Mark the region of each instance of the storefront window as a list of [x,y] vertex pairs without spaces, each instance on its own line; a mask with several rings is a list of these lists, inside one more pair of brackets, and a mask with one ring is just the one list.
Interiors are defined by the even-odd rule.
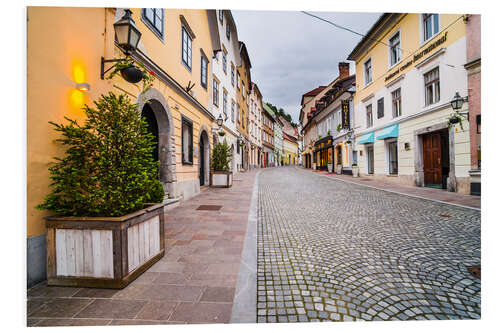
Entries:
[[393,141],[388,143],[389,170],[389,174],[394,175],[398,174],[398,154],[397,141]]

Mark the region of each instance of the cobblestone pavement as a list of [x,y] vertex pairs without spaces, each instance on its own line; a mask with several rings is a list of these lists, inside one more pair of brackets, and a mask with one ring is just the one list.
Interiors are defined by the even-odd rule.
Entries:
[[258,265],[257,322],[286,322],[319,321],[461,319],[480,318],[481,310],[480,290],[482,282],[468,273],[466,266],[480,264],[480,211],[399,195],[318,176],[297,168],[264,169],[259,176]]

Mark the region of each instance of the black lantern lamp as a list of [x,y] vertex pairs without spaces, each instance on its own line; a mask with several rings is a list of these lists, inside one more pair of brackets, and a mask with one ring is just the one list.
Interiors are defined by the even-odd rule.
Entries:
[[125,13],[123,17],[113,25],[115,32],[115,39],[120,47],[125,50],[125,54],[128,55],[128,52],[136,49],[138,44],[141,37],[141,33],[137,27],[131,15],[132,13],[130,9],[125,9]]
[[458,92],[456,92],[456,93],[453,99],[452,99],[450,103],[452,107],[453,110],[457,113],[461,115],[466,115],[468,120],[468,117],[469,113],[467,112],[468,111],[464,112],[459,111],[462,109],[463,103],[467,101],[468,103],[468,97],[462,98]]
[[217,119],[217,124],[219,127],[220,128],[222,127],[223,123],[224,119],[223,121],[222,115],[221,113]]
[[[130,52],[136,49],[142,34],[137,27],[132,17],[132,13],[130,9],[125,9],[125,13],[121,19],[114,23],[115,36],[115,40],[119,46],[124,52],[127,57],[130,53]],[[132,66],[129,71],[121,71],[123,76],[128,82],[137,83],[142,79],[142,72],[138,69]],[[115,66],[112,66],[106,70],[104,70],[104,63],[115,63],[126,59],[105,59],[101,56],[101,79],[104,79],[104,75]]]

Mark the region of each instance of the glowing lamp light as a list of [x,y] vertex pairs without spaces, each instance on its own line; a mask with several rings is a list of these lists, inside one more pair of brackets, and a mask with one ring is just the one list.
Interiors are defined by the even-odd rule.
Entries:
[[77,83],[75,86],[76,89],[80,91],[85,92],[90,90],[90,85],[87,83]]

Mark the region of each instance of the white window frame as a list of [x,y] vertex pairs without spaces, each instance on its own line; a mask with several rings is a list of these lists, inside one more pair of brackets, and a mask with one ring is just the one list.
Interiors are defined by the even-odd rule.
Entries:
[[[373,104],[371,103],[365,105],[366,128],[372,128],[373,126],[374,121],[373,112]],[[368,122],[368,109],[370,106],[371,116],[371,121],[369,126]]]
[[[402,116],[402,91],[401,87],[397,87],[391,91],[391,108],[392,118],[394,119]],[[399,114],[396,114],[395,116],[394,109],[394,97],[393,97],[395,92],[398,91],[399,89]]]
[[[443,88],[441,84],[442,80],[442,75],[441,77],[442,72],[439,65],[436,65],[428,69],[422,74],[423,92],[423,102],[424,108],[430,107],[437,104],[438,103],[442,100],[442,94]],[[438,79],[439,87],[439,100],[433,100],[433,102],[429,104],[427,104],[427,92],[425,80],[425,75],[437,69],[438,70],[439,80]],[[435,98],[435,83],[434,85],[433,94],[433,98]]]
[[442,18],[440,14],[435,13],[432,15],[436,14],[438,17],[438,31],[434,33],[434,24],[435,26],[434,19],[434,15],[432,19],[433,21],[432,27],[433,25],[433,34],[427,39],[425,39],[425,35],[424,30],[425,29],[424,22],[424,17],[425,13],[420,13],[422,14],[419,14],[420,37],[421,45],[422,46],[432,39],[438,34],[441,32],[441,24]]
[[[402,60],[402,39],[401,28],[397,29],[392,35],[391,34],[387,40],[388,50],[388,65],[389,63],[388,69],[390,69],[399,64]],[[391,39],[393,39],[398,33],[399,35],[399,60],[394,63],[392,63],[392,50]]]
[[[189,71],[192,71],[192,63],[193,37],[189,34],[189,29],[182,25],[181,28],[181,61]],[[186,44],[187,47],[186,54],[187,59],[185,61],[184,56],[185,51],[184,46],[185,36],[189,37],[188,38]]]
[[[372,59],[370,56],[363,64],[363,71],[365,87],[369,85],[369,84],[373,82],[373,64]],[[370,63],[370,81],[367,81],[366,69],[366,65],[369,61]]]

